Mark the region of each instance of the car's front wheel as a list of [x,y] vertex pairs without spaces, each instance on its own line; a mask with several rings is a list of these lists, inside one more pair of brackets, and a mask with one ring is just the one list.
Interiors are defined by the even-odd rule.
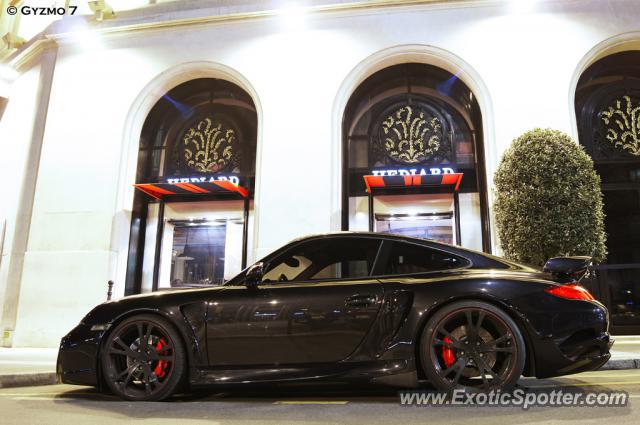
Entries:
[[101,354],[101,364],[105,382],[113,393],[127,400],[146,401],[158,401],[170,396],[178,387],[184,377],[186,361],[185,353],[179,334],[168,321],[158,316],[145,314],[131,317],[118,324],[107,336]]
[[487,391],[494,390],[506,390],[514,386],[521,375],[525,365],[525,344],[521,333],[516,323],[502,310],[492,304],[476,301],[464,301],[451,304],[438,311],[428,320],[421,338],[420,349],[421,365],[429,381],[438,389],[448,391],[458,388]]

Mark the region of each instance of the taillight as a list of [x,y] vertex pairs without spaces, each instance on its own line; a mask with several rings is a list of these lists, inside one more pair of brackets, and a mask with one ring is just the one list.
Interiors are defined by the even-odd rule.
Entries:
[[592,294],[585,288],[577,284],[567,284],[569,285],[557,286],[550,288],[544,290],[551,294],[562,298],[569,299],[581,300],[590,301],[595,300]]

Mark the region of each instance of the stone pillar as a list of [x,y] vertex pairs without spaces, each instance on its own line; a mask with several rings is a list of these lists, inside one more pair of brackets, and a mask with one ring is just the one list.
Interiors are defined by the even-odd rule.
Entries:
[[30,144],[27,151],[23,175],[16,180],[20,183],[21,191],[16,209],[15,222],[11,235],[7,235],[7,239],[11,241],[9,252],[3,256],[3,267],[4,271],[0,277],[0,288],[4,288],[4,295],[2,299],[2,315],[1,319],[2,333],[2,346],[11,348],[13,333],[15,329],[21,286],[24,258],[28,243],[32,216],[33,206],[44,133],[46,126],[50,95],[57,55],[57,47],[50,46],[40,54],[40,69],[36,99],[36,105],[33,121]]

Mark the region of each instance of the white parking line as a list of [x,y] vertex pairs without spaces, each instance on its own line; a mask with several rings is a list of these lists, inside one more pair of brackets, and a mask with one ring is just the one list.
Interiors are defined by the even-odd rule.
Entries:
[[308,401],[287,400],[283,401],[276,401],[272,404],[285,405],[345,405],[349,403],[349,401]]
[[[0,397],[34,397],[52,395],[64,395],[67,393],[58,391],[56,392],[48,392],[26,393],[20,393],[0,392]],[[77,395],[104,396],[109,396],[109,395],[96,392],[73,392],[72,394],[73,396]]]
[[623,374],[601,373],[595,373],[588,375],[573,375],[564,376],[556,378],[546,378],[549,379],[582,379],[589,378],[587,379],[600,378],[613,378],[630,377],[628,376],[636,377],[640,377],[640,370],[636,373],[631,372]]
[[11,400],[20,401],[54,401],[59,400],[55,397],[12,397]]
[[640,384],[640,381],[606,381],[604,382],[591,382],[569,383],[560,383],[549,385],[531,385],[527,384],[526,387],[529,388],[555,388],[570,387],[593,386],[603,386],[607,385],[611,386],[618,385],[636,385]]

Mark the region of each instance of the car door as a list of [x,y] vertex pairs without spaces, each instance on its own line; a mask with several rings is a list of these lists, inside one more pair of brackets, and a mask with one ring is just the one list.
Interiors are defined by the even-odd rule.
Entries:
[[263,283],[256,287],[230,286],[217,293],[214,300],[209,301],[207,320],[207,338],[209,361],[211,365],[264,365],[335,362],[346,358],[358,347],[375,319],[381,304],[383,295],[382,284],[370,276],[381,242],[373,237],[325,237],[298,242],[266,264]]

